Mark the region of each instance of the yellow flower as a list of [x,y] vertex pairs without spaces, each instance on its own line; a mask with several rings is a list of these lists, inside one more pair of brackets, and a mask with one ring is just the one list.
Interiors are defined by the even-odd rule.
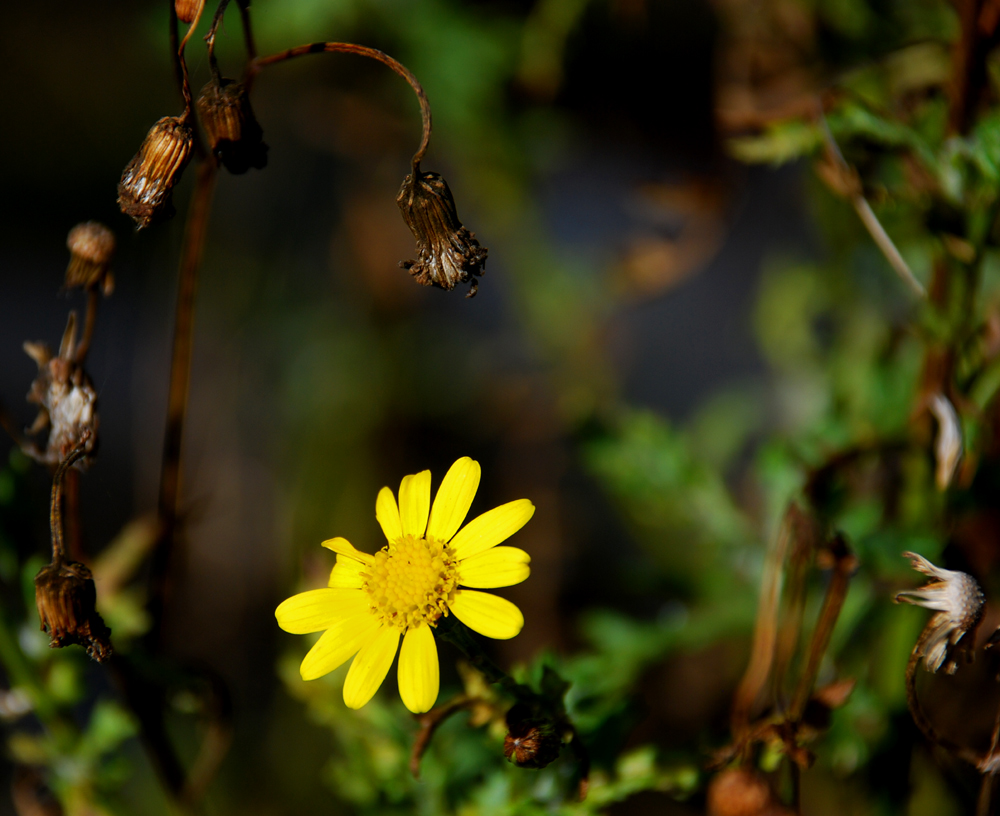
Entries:
[[524,623],[522,612],[509,600],[473,590],[517,585],[529,576],[529,555],[519,548],[497,546],[523,527],[535,512],[533,504],[522,498],[481,514],[460,530],[480,482],[480,465],[466,456],[451,466],[430,506],[431,471],[406,476],[400,485],[398,506],[391,490],[384,486],[376,500],[376,517],[389,543],[373,556],[359,551],[343,538],[332,538],[321,545],[338,554],[327,588],[303,592],[283,602],[275,612],[280,628],[297,635],[326,630],[301,662],[300,673],[305,681],[330,673],[356,654],[345,681],[343,693],[347,707],[358,709],[370,700],[387,676],[402,635],[398,672],[399,693],[408,710],[423,714],[435,704],[439,688],[439,666],[432,626],[450,611],[472,630],[494,639],[510,639],[519,633]]

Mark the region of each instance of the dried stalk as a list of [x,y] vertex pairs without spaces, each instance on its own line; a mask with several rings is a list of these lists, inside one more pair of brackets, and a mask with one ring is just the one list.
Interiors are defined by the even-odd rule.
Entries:
[[[209,31],[205,38],[207,45],[209,67],[216,82],[221,84],[222,76],[215,53],[215,43],[218,30],[223,20],[225,12],[231,0],[221,0],[216,11]],[[251,27],[251,22],[247,0],[237,0],[237,4],[240,10],[248,61],[255,60],[257,53]]]
[[172,549],[176,535],[181,477],[181,451],[188,399],[193,346],[194,310],[198,272],[202,258],[210,211],[217,175],[216,163],[211,159],[200,161],[197,168],[195,187],[189,206],[181,259],[163,454],[158,502],[159,536],[151,559],[150,600],[154,631],[160,627]]
[[415,176],[419,173],[419,165],[428,148],[432,125],[430,105],[423,88],[413,73],[400,63],[381,51],[368,47],[349,43],[329,42],[319,42],[294,48],[266,57],[255,57],[249,64],[244,82],[249,87],[257,73],[264,67],[305,55],[320,53],[348,53],[367,57],[385,64],[409,83],[419,102],[422,121],[422,135],[420,144],[411,161]]
[[776,646],[783,571],[792,538],[791,512],[787,512],[777,537],[767,556],[761,582],[761,590],[756,619],[750,661],[735,693],[731,715],[731,729],[736,743],[741,743],[749,730],[751,711],[766,683],[771,672]]
[[418,716],[417,720],[420,725],[420,729],[415,737],[410,756],[409,768],[414,778],[419,780],[421,759],[426,751],[437,728],[453,715],[468,708],[475,703],[476,699],[461,693],[446,703]]
[[[851,185],[849,197],[858,215],[877,246],[897,274],[916,295],[922,298],[927,298],[927,291],[910,269],[864,197],[859,183]],[[819,121],[823,131],[828,156],[845,178],[851,178],[857,175],[846,161],[829,128],[825,116],[821,111]]]
[[857,566],[857,560],[842,537],[838,536],[829,544],[829,553],[834,559],[832,575],[818,620],[811,639],[804,668],[800,674],[796,690],[788,717],[789,721],[796,723],[800,721],[813,690],[822,658],[827,648],[846,596],[850,578]]

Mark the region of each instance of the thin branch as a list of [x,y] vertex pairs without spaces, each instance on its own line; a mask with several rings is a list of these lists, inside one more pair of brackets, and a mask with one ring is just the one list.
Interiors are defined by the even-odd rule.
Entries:
[[160,532],[151,562],[151,592],[150,605],[155,629],[159,627],[173,545],[176,534],[181,476],[181,451],[188,399],[193,348],[194,310],[198,273],[202,258],[210,211],[217,175],[216,163],[211,160],[203,160],[198,165],[195,187],[188,210],[181,260],[163,454],[158,505]]
[[52,564],[57,565],[64,562],[66,558],[63,530],[62,509],[63,480],[67,470],[84,454],[91,435],[90,430],[85,430],[76,445],[69,452],[58,466],[53,477],[50,506],[50,526],[52,550]]
[[857,559],[850,550],[842,537],[836,536],[829,546],[829,552],[834,559],[833,572],[823,604],[810,644],[804,668],[801,672],[789,715],[789,719],[796,723],[800,721],[813,690],[822,658],[827,648],[846,596],[850,578],[857,566]]
[[80,341],[77,346],[74,359],[77,365],[83,365],[90,347],[95,327],[100,295],[96,285],[88,288],[88,301],[83,332]]
[[417,720],[420,725],[420,729],[415,737],[410,757],[409,768],[414,778],[419,780],[420,772],[420,764],[422,757],[426,751],[437,728],[453,715],[472,706],[477,699],[464,694],[460,694],[441,706],[435,708],[428,712],[417,716]]
[[793,535],[792,513],[790,509],[785,515],[778,534],[767,556],[761,580],[761,592],[758,604],[750,661],[734,696],[731,718],[732,733],[737,743],[741,743],[749,727],[751,711],[758,697],[766,684],[772,668],[776,645],[783,570]]
[[409,83],[415,94],[420,106],[422,122],[422,135],[420,144],[411,161],[415,176],[419,171],[419,165],[427,150],[432,126],[430,105],[423,88],[413,73],[400,63],[381,51],[364,46],[349,43],[329,42],[319,42],[294,48],[272,55],[253,59],[248,66],[246,81],[248,87],[261,68],[301,56],[319,53],[349,53],[367,57],[385,64]]
[[[896,273],[916,295],[922,298],[927,298],[927,291],[910,269],[888,234],[884,229],[862,193],[859,183],[851,185],[854,189],[849,192],[850,200],[865,227],[880,250]],[[844,157],[831,132],[825,116],[821,111],[819,117],[819,121],[822,128],[828,155],[838,169],[848,178],[854,177],[855,173]]]

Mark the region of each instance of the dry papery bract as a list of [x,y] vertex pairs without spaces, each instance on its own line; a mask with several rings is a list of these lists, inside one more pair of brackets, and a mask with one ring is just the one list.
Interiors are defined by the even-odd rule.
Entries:
[[43,342],[24,342],[24,351],[35,360],[39,370],[27,396],[28,401],[39,406],[39,414],[27,432],[31,436],[50,429],[44,450],[31,443],[25,447],[25,452],[38,462],[52,466],[58,465],[72,449],[84,441],[84,453],[74,466],[85,471],[92,462],[96,453],[99,422],[96,392],[90,379],[75,359],[76,313],[70,313],[58,356],[53,356],[49,347]]
[[68,233],[67,246],[71,254],[69,264],[66,271],[65,284],[66,288],[75,288],[90,289],[100,287],[105,296],[111,295],[114,287],[114,280],[111,271],[111,265],[116,249],[116,238],[110,229],[96,221],[89,221],[77,225]]
[[174,214],[171,198],[172,188],[179,180],[191,156],[193,145],[193,131],[183,118],[167,116],[157,121],[147,134],[139,150],[126,167],[118,186],[118,202],[122,212],[134,220],[138,229],[147,227],[156,220],[168,218]]
[[417,243],[418,260],[401,261],[400,266],[408,271],[419,284],[450,290],[460,283],[469,283],[471,287],[467,297],[475,296],[478,288],[476,277],[483,275],[488,249],[480,245],[474,234],[462,225],[458,218],[454,199],[444,178],[436,172],[420,172],[416,170],[405,178],[397,197],[397,204]]
[[243,174],[250,168],[261,169],[266,166],[268,146],[263,142],[263,131],[253,113],[246,87],[243,83],[229,79],[213,80],[205,85],[196,102],[198,111],[211,151],[232,174]]

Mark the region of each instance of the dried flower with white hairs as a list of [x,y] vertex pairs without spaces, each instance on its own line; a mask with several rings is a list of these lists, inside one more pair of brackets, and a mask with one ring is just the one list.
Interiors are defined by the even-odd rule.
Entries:
[[[914,647],[915,655],[923,657],[925,669],[935,674],[944,664],[950,650],[969,635],[962,644],[963,648],[971,650],[975,639],[975,633],[982,620],[984,611],[984,594],[976,580],[966,573],[938,568],[919,554],[904,551],[903,556],[909,558],[914,569],[935,579],[923,587],[898,593],[895,598],[896,603],[902,601],[934,610],[936,614],[931,618]],[[952,659],[946,666],[947,673],[952,674],[957,670],[957,663]]]

